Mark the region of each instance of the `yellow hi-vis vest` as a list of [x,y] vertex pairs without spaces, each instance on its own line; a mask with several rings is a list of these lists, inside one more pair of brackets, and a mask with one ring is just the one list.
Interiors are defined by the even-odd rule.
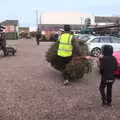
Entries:
[[57,53],[58,56],[64,57],[68,57],[72,56],[72,52],[73,48],[72,43],[72,37],[74,36],[68,33],[66,33],[62,34],[59,38],[59,45]]

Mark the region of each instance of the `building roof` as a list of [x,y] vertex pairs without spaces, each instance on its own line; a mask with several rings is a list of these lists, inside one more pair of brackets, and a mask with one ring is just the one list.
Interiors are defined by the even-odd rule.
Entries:
[[6,25],[11,25],[18,26],[19,22],[18,20],[6,20],[0,23],[1,24],[5,26]]
[[116,23],[117,21],[120,22],[120,17],[111,17],[99,16],[95,16],[95,22],[98,23]]

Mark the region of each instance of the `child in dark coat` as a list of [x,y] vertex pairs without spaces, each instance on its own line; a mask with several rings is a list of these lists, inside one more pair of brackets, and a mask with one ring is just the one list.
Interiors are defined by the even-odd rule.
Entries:
[[[115,80],[114,71],[116,70],[117,66],[117,62],[114,56],[112,56],[113,52],[113,47],[109,45],[104,45],[102,48],[102,53],[103,57],[100,58],[100,68],[101,76],[101,80],[100,89],[99,87],[102,99],[102,105],[106,105],[111,106],[112,98],[112,87]],[[105,93],[105,88],[107,89]]]

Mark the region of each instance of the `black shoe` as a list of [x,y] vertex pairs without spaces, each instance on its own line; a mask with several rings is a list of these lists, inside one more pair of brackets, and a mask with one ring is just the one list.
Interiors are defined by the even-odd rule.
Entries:
[[103,106],[106,106],[107,104],[103,102],[102,103],[101,105]]
[[107,106],[111,107],[113,105],[111,103],[107,103]]
[[105,100],[103,100],[102,105],[102,106],[106,106],[107,105],[107,101]]

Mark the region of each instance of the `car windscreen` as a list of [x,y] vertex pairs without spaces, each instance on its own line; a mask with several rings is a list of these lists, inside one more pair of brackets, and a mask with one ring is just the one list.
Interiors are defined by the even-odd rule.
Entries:
[[86,42],[91,38],[88,36],[82,36],[80,39],[81,41]]

